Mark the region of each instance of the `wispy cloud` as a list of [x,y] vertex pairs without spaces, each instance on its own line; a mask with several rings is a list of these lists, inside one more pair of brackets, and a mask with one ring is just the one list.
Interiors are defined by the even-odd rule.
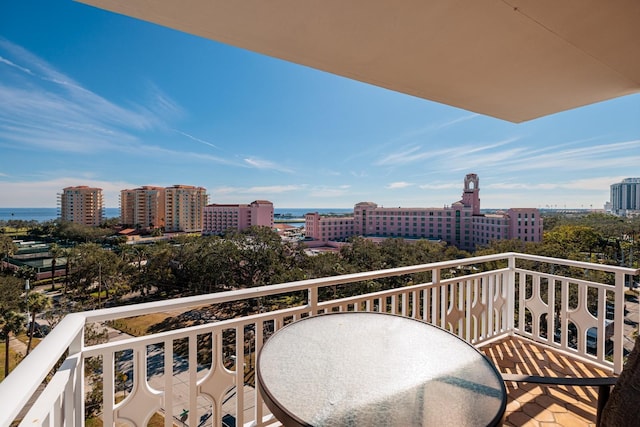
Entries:
[[269,194],[275,194],[287,192],[296,191],[301,189],[305,186],[295,185],[275,185],[273,186],[257,186],[251,187],[241,190],[241,193],[246,193]]
[[502,166],[505,171],[544,170],[559,168],[566,170],[581,170],[629,167],[640,164],[640,140],[628,141],[595,145],[577,148],[538,153],[533,153],[529,150],[520,151],[518,156],[502,162]]
[[475,158],[480,158],[477,153],[486,153],[485,156],[496,156],[507,157],[519,151],[518,149],[509,150],[497,149],[510,144],[520,139],[513,137],[501,141],[488,143],[480,145],[473,145],[469,144],[461,146],[450,146],[445,148],[435,149],[430,147],[424,148],[421,146],[412,146],[403,148],[399,151],[387,155],[373,164],[380,166],[399,166],[427,160],[440,159],[448,164],[454,164],[461,163],[456,160],[474,161]]
[[389,184],[384,188],[391,189],[400,189],[409,187],[415,185],[412,183],[402,181],[400,182],[394,182]]
[[363,178],[368,176],[368,173],[365,171],[355,171],[353,170],[349,172],[350,175],[356,178]]
[[502,173],[519,173],[552,170],[572,171],[603,170],[614,168],[630,168],[640,164],[640,140],[621,141],[594,144],[595,139],[569,142],[542,148],[538,146],[515,145],[521,138],[511,137],[500,141],[478,145],[453,146],[439,149],[431,149],[415,146],[402,148],[381,158],[375,165],[395,167],[423,162],[428,165],[423,172],[417,171],[413,176],[423,175],[445,170],[449,172],[466,172],[471,170],[479,173],[498,170]]
[[200,143],[214,148],[218,149],[220,148],[216,145],[212,143],[196,137],[185,132],[175,129],[174,130],[175,132],[188,138],[192,140]]
[[467,115],[463,116],[444,122],[436,124],[431,128],[434,130],[438,130],[450,127],[460,123],[466,122],[466,121],[474,119],[478,117],[482,117],[478,114],[474,113]]
[[243,159],[245,163],[251,167],[259,169],[270,170],[274,170],[285,173],[293,173],[293,170],[268,160],[260,159],[253,157]]
[[438,122],[419,128],[410,130],[400,135],[392,141],[395,143],[412,140],[425,135],[463,123],[481,116],[475,113],[470,114],[454,118],[446,121]]
[[429,190],[435,190],[454,189],[458,189],[462,188],[462,184],[459,182],[455,182],[457,183],[432,183],[422,184],[418,186],[420,189]]
[[101,188],[105,197],[105,206],[110,207],[117,207],[120,190],[127,188],[135,188],[137,184],[121,181],[109,181],[94,179],[91,171],[84,172],[80,171],[73,175],[51,179],[47,177],[31,181],[2,182],[0,186],[0,199],[4,207],[56,207],[56,194],[61,192],[63,188],[70,186],[84,185]]
[[212,195],[220,195],[220,196],[232,194],[254,194],[258,195],[263,194],[278,194],[301,190],[305,188],[305,185],[273,185],[269,186],[236,187],[227,186],[217,187],[210,190]]
[[313,198],[337,198],[349,194],[350,186],[348,185],[341,185],[336,187],[326,186],[320,186],[314,187],[309,190],[309,196]]
[[216,156],[210,154],[188,151],[182,151],[164,148],[164,147],[143,144],[133,147],[125,147],[121,150],[132,154],[144,152],[146,156],[152,156],[175,161],[179,160],[196,161],[200,162],[221,164],[240,167],[245,167],[244,164],[236,160],[228,158]]
[[415,162],[421,160],[423,160],[436,155],[436,153],[427,151],[421,151],[421,147],[415,146],[406,148],[401,151],[389,154],[376,162],[375,161],[375,165],[401,165]]
[[[412,150],[414,147],[418,149],[424,141],[426,136],[435,133],[439,131],[481,116],[474,113],[451,119],[446,121],[429,124],[425,126],[407,130],[381,144],[375,145],[369,145],[366,149],[355,152],[345,158],[346,161],[352,161],[358,158],[369,158],[378,156],[386,151],[391,147],[395,147],[400,146],[409,147],[408,150]],[[405,163],[402,153],[398,153],[397,157],[393,154],[385,156],[373,163],[377,165]],[[408,161],[420,160],[420,156],[419,158]]]
[[[1,56],[0,57],[0,63],[3,63],[11,67],[13,67],[24,73],[32,75],[34,74],[28,69],[20,66],[5,58]],[[2,44],[2,40],[0,38],[0,45]]]
[[544,190],[549,190],[558,188],[560,184],[554,183],[541,183],[531,184],[508,182],[502,183],[495,183],[489,184],[483,188],[494,190],[531,190],[535,189]]
[[32,150],[90,154],[108,152],[125,153],[131,156],[162,156],[171,155],[170,160],[184,158],[247,167],[241,162],[218,156],[212,156],[189,150],[171,150],[158,145],[143,142],[141,134],[152,135],[152,139],[170,143],[172,131],[199,143],[217,148],[215,144],[181,131],[169,128],[168,124],[177,121],[186,114],[180,106],[158,87],[149,82],[144,105],[133,104],[125,107],[114,103],[89,90],[21,47],[0,37],[0,52],[6,52],[11,58],[3,54],[0,59],[0,146],[18,150]]
[[500,182],[488,184],[483,188],[491,190],[509,191],[513,190],[518,191],[553,190],[562,189],[584,191],[598,191],[609,190],[611,183],[620,182],[626,176],[599,176],[597,177],[580,179],[558,182]]

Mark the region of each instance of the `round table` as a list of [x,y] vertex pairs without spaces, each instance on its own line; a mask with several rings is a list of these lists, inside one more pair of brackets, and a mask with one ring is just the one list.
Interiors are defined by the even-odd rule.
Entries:
[[259,353],[257,365],[258,385],[266,404],[275,416],[286,426],[475,426],[498,425],[502,420],[506,405],[506,391],[500,373],[477,349],[451,333],[422,321],[390,314],[367,312],[342,312],[309,317],[289,324],[270,337]]

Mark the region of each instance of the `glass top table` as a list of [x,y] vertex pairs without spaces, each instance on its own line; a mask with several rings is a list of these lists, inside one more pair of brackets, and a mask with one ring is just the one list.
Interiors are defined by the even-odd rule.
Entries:
[[506,391],[502,378],[493,365],[474,347],[445,330],[418,320],[389,314],[366,312],[341,312],[308,317],[285,326],[268,339],[258,355],[257,370],[259,390],[272,413],[286,426],[475,426],[498,425],[502,420],[506,405]]

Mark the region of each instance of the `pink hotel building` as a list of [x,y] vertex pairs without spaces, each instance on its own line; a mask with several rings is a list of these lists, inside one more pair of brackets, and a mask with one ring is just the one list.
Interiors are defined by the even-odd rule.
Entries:
[[232,230],[241,231],[251,226],[265,226],[273,228],[274,222],[274,211],[272,202],[264,200],[257,200],[249,204],[212,204],[208,205],[203,208],[203,227],[202,234],[208,235],[215,234],[222,234],[228,230]]
[[485,245],[493,240],[516,239],[535,242],[542,241],[542,219],[537,208],[514,208],[492,214],[480,214],[479,179],[476,174],[467,174],[464,180],[464,188],[461,200],[454,203],[449,207],[439,208],[383,208],[372,202],[362,202],[355,205],[353,216],[348,217],[322,216],[317,213],[309,213],[305,215],[306,236],[314,240],[325,241],[344,239],[356,235],[370,237],[398,237],[414,239],[422,238],[445,241],[465,250],[473,250],[477,246]]

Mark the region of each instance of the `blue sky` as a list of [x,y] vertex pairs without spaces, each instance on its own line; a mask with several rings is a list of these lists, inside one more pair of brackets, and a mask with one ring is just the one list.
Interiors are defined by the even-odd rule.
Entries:
[[624,178],[640,176],[640,95],[628,96],[520,124],[514,124],[394,92],[217,43],[66,0],[3,0],[0,4],[0,207],[55,207],[57,194],[66,186],[89,185],[103,188],[107,207],[117,207],[119,190],[147,185],[171,186],[177,183],[207,187],[211,203],[247,203],[259,198],[273,201],[276,208],[348,208],[361,201],[372,201],[384,206],[439,207],[459,200],[465,173],[479,174],[482,207],[601,207],[609,199],[609,185]]

